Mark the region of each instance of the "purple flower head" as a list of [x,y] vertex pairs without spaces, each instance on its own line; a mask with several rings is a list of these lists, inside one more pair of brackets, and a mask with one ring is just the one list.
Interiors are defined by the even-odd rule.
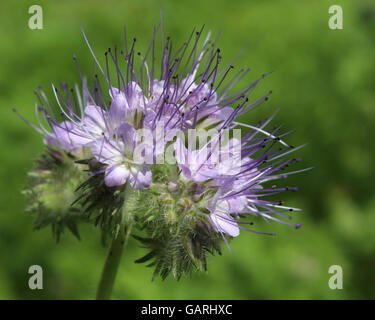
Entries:
[[[202,42],[203,27],[199,32],[194,29],[184,44],[173,51],[171,39],[165,37],[162,23],[154,29],[152,39],[145,53],[136,52],[136,38],[129,44],[125,30],[125,45],[122,50],[110,49],[105,53],[105,62],[100,63],[82,30],[84,38],[99,70],[93,81],[93,88],[89,88],[74,57],[82,82],[82,88],[69,89],[66,84],[62,84],[60,89],[53,87],[55,98],[60,112],[55,113],[43,90],[36,92],[38,99],[36,110],[38,126],[30,125],[44,136],[44,141],[48,146],[62,150],[76,157],[78,161],[91,160],[100,165],[90,168],[90,175],[102,180],[110,192],[123,191],[130,185],[134,189],[141,190],[145,198],[156,194],[149,205],[156,210],[155,216],[145,218],[146,224],[155,235],[155,226],[150,221],[164,221],[160,232],[172,231],[171,225],[180,223],[174,232],[191,232],[190,236],[181,237],[182,247],[187,247],[190,255],[199,229],[212,234],[225,241],[240,234],[240,230],[261,233],[252,229],[254,217],[259,217],[268,222],[274,221],[300,228],[300,224],[295,224],[285,221],[290,219],[289,212],[299,210],[267,198],[286,191],[295,191],[297,188],[273,186],[271,182],[309,169],[283,172],[292,164],[300,159],[288,159],[289,155],[301,148],[288,145],[283,139],[286,135],[279,126],[268,131],[266,127],[277,113],[256,125],[239,122],[241,117],[268,100],[271,91],[255,101],[250,101],[249,97],[257,85],[266,75],[243,87],[238,86],[250,69],[234,70],[233,64],[236,58],[223,67],[221,53],[212,39],[210,31]],[[159,165],[158,158],[172,157],[172,161]],[[161,51],[158,55],[157,35],[161,32]],[[216,246],[210,242],[209,248]],[[235,136],[236,130],[241,133]]]

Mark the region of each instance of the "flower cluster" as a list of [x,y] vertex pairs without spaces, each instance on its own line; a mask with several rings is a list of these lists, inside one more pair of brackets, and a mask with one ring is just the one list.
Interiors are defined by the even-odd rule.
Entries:
[[[83,32],[84,37],[100,72],[94,78],[90,90],[74,56],[82,81],[82,88],[69,89],[64,82],[59,89],[52,85],[58,110],[54,109],[41,88],[36,92],[38,99],[35,109],[39,126],[30,125],[44,136],[44,142],[48,147],[49,161],[42,162],[33,173],[33,178],[29,190],[33,190],[32,201],[40,207],[51,209],[45,224],[55,217],[61,222],[63,218],[54,211],[55,202],[63,203],[67,213],[73,208],[81,212],[81,218],[100,224],[106,232],[115,233],[121,228],[136,228],[146,236],[133,235],[151,250],[140,262],[151,260],[156,273],[164,277],[171,272],[178,278],[193,267],[206,268],[206,253],[220,252],[220,243],[223,239],[227,246],[230,239],[239,235],[241,230],[260,233],[252,229],[253,219],[258,216],[268,222],[275,221],[299,228],[300,224],[286,222],[290,217],[287,213],[298,209],[285,206],[281,202],[265,198],[296,188],[278,187],[270,182],[304,170],[284,172],[287,167],[300,159],[288,159],[288,155],[297,149],[282,140],[287,133],[281,133],[281,127],[272,128],[269,132],[265,128],[276,114],[255,125],[241,123],[238,119],[267,100],[271,92],[255,101],[249,101],[249,96],[263,76],[242,88],[237,87],[248,71],[244,69],[235,72],[232,61],[223,68],[221,52],[210,38],[210,31],[202,42],[203,29],[191,33],[187,41],[176,50],[172,50],[172,43],[169,37],[165,38],[162,23],[154,31],[152,40],[144,55],[135,50],[136,38],[122,50],[115,48],[105,53],[105,69],[101,66]],[[52,203],[47,204],[45,199],[37,189],[41,187],[55,191]],[[63,197],[68,185],[74,186],[75,202]],[[158,58],[157,38],[160,28],[162,49]],[[74,169],[75,175],[64,175],[67,166]],[[57,190],[54,170],[61,172]],[[68,215],[70,228],[76,230],[72,225],[72,217]],[[154,61],[158,59],[162,62],[158,66]]]

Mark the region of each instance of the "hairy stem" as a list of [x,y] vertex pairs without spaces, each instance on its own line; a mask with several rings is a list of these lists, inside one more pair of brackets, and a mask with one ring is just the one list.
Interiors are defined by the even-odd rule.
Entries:
[[112,240],[105,263],[102,273],[97,291],[96,298],[98,300],[106,300],[110,299],[112,291],[121,259],[124,248],[126,244],[131,231],[132,222],[131,217],[127,209],[127,205],[129,201],[132,197],[132,189],[129,185],[125,185],[125,200],[123,206],[122,215],[122,219],[119,231]]
[[116,237],[113,238],[105,263],[97,291],[96,298],[98,300],[106,300],[110,299],[114,283],[117,273],[123,250],[125,243],[126,236],[122,227],[121,230]]

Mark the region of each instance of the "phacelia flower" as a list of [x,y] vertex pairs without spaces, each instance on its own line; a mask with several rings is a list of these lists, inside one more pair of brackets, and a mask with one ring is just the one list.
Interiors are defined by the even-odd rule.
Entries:
[[[57,171],[67,165],[81,171],[86,180],[75,185],[77,192],[73,206],[81,211],[81,217],[100,225],[104,233],[114,236],[124,227],[149,249],[149,253],[137,262],[153,261],[149,264],[155,267],[155,273],[165,277],[170,273],[178,278],[195,267],[205,270],[207,253],[219,252],[222,239],[228,246],[231,239],[240,235],[241,230],[262,233],[253,229],[254,219],[260,218],[268,222],[275,221],[299,228],[301,224],[290,224],[289,212],[297,210],[267,197],[297,188],[275,186],[271,182],[305,170],[284,172],[288,166],[300,160],[288,158],[291,153],[299,149],[287,144],[280,126],[267,131],[266,127],[277,113],[257,124],[242,123],[239,119],[268,99],[271,92],[252,102],[249,98],[255,87],[266,75],[243,87],[238,86],[249,70],[242,69],[236,72],[233,64],[235,59],[223,66],[221,52],[208,33],[202,43],[203,28],[192,32],[182,46],[173,51],[171,38],[164,36],[162,23],[155,28],[151,42],[144,54],[136,51],[136,38],[129,45],[125,31],[126,42],[123,49],[108,49],[100,64],[83,31],[83,35],[99,71],[89,88],[75,58],[82,84],[81,90],[77,85],[71,90],[63,83],[60,89],[53,86],[57,108],[53,108],[42,89],[37,92],[38,101],[35,109],[39,126],[30,125],[43,135],[48,152],[63,154],[61,168],[53,167]],[[157,41],[160,32],[161,44]]]

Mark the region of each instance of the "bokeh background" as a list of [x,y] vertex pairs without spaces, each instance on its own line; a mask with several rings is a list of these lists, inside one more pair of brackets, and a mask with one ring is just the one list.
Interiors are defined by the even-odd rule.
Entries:
[[[281,111],[273,122],[297,131],[286,140],[293,145],[308,143],[298,154],[304,160],[298,168],[314,166],[315,170],[289,178],[287,185],[299,185],[300,192],[283,195],[289,205],[303,208],[303,213],[296,213],[295,221],[304,224],[300,230],[277,224],[258,224],[258,229],[277,232],[276,238],[244,233],[231,244],[233,255],[224,248],[223,256],[210,257],[208,273],[196,273],[177,282],[173,279],[151,281],[152,270],[133,262],[145,253],[135,240],[130,240],[121,264],[113,296],[118,299],[375,299],[375,199],[374,195],[375,81],[375,3],[371,1],[315,1],[311,0],[259,1],[251,0],[129,1],[19,1],[2,1],[0,13],[0,224],[0,299],[92,299],[94,295],[107,250],[101,246],[98,230],[90,226],[81,226],[81,242],[66,232],[58,245],[52,240],[50,228],[33,232],[33,217],[24,213],[25,199],[21,192],[26,183],[26,174],[43,148],[41,137],[19,120],[12,111],[13,106],[28,119],[33,119],[34,89],[41,84],[51,95],[50,84],[66,81],[72,84],[80,80],[71,55],[77,54],[83,73],[92,75],[93,63],[80,31],[80,24],[84,27],[95,51],[99,56],[110,46],[123,45],[123,25],[127,26],[130,37],[136,36],[138,49],[143,52],[152,36],[152,29],[159,21],[159,7],[163,5],[166,34],[170,35],[177,45],[183,43],[194,26],[206,25],[206,30],[222,31],[219,43],[224,58],[227,62],[249,43],[248,48],[235,64],[236,68],[250,66],[252,70],[243,83],[252,81],[264,73],[275,71],[257,87],[254,98],[273,90],[270,101],[244,119],[253,125],[280,107]],[[34,263],[44,268],[44,289],[32,291],[28,287],[28,267]],[[37,3],[44,9],[44,30],[29,30],[28,25],[28,7]],[[344,30],[328,29],[328,8],[333,4],[341,4],[344,12]],[[344,290],[331,290],[328,286],[330,265],[341,265],[344,273]]]

